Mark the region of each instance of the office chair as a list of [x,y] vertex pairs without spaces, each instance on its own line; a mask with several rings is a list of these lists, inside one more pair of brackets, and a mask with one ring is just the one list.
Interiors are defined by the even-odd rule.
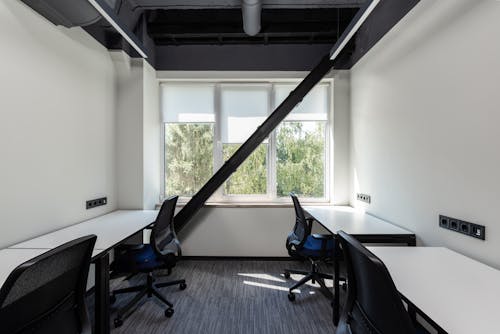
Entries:
[[64,244],[32,259],[18,266],[9,276],[0,290],[0,332],[7,334],[51,334],[55,333],[82,334],[91,334],[91,327],[85,303],[85,296],[88,273],[93,249],[97,236],[91,235],[74,240]]
[[288,279],[291,273],[295,274],[306,275],[300,281],[289,289],[288,299],[294,302],[295,298],[294,290],[310,281],[314,284],[316,281],[322,287],[325,294],[331,299],[334,297],[325,284],[324,279],[333,279],[333,276],[319,272],[318,266],[319,262],[332,258],[334,254],[334,240],[332,235],[311,234],[311,230],[314,219],[306,217],[297,197],[294,193],[290,193],[294,206],[296,218],[294,229],[288,236],[286,243],[286,247],[290,256],[297,258],[308,259],[311,263],[311,271],[304,271],[289,269],[284,269],[284,276]]
[[116,295],[125,293],[138,292],[132,300],[122,308],[117,311],[117,315],[113,322],[116,328],[123,324],[123,317],[145,296],[149,297],[156,296],[167,308],[164,313],[166,317],[170,317],[174,314],[173,304],[166,299],[157,289],[168,286],[179,285],[181,290],[184,290],[187,286],[184,279],[161,283],[153,284],[155,280],[153,276],[153,271],[159,269],[167,269],[169,275],[177,260],[177,256],[181,257],[181,248],[174,229],[174,222],[173,217],[178,196],[173,196],[166,199],[163,203],[153,226],[149,244],[120,249],[116,259],[111,266],[112,270],[121,273],[147,273],[146,284],[117,290],[112,292],[110,301],[113,303],[116,299]]
[[383,262],[367,249],[358,241],[347,233],[339,231],[339,239],[344,253],[348,274],[347,300],[335,334],[370,334],[374,333],[385,334],[415,334],[416,332],[409,315],[405,309],[400,296],[386,267]]

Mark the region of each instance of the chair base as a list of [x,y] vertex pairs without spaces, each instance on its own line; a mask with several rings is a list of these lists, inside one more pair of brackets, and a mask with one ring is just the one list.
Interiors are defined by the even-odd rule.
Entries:
[[[318,262],[311,260],[311,271],[306,271],[291,269],[285,269],[284,274],[285,278],[289,278],[290,274],[294,274],[305,275],[302,279],[290,288],[288,297],[290,301],[295,301],[295,294],[293,291],[299,287],[311,281],[313,284],[317,282],[320,285],[322,294],[329,299],[333,300],[334,295],[326,285],[324,279],[334,279],[333,275],[330,275],[319,272],[318,267]],[[345,281],[345,279],[341,278],[339,279]]]
[[185,280],[178,280],[154,284],[154,278],[152,273],[147,273],[147,281],[145,285],[136,286],[115,290],[111,294],[110,301],[114,303],[117,294],[123,294],[135,292],[139,292],[126,305],[118,310],[114,322],[115,328],[120,327],[123,323],[123,318],[129,315],[131,309],[139,303],[145,295],[148,298],[154,296],[166,306],[165,313],[165,317],[170,317],[174,314],[173,304],[164,297],[157,289],[169,286],[179,285],[180,289],[183,290],[187,287]]

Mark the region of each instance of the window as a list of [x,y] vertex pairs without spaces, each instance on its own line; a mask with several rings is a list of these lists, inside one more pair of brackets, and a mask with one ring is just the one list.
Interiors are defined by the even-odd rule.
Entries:
[[[261,85],[225,85],[221,86],[221,124],[223,161],[225,161],[244,143],[263,121],[267,118],[269,106],[268,99],[268,87]],[[224,195],[267,195],[267,161],[268,143],[266,141],[260,145],[225,183],[223,191]]]
[[214,106],[213,85],[167,85],[162,91],[164,132],[165,194],[177,194],[182,197],[189,197],[195,194],[213,173],[213,152],[215,116],[213,106]]
[[[277,197],[287,197],[289,193],[293,192],[304,198],[325,198],[326,172],[326,131],[328,116],[328,85],[319,85],[308,94],[304,99],[285,119],[278,127],[276,131],[276,153]],[[295,87],[294,85],[282,85],[275,85],[275,107],[281,103]]]
[[[164,144],[164,160],[163,187],[165,196],[177,194],[185,201],[199,190],[213,174],[249,137],[266,118],[296,87],[296,83],[191,83],[171,82],[162,84],[162,110],[164,129],[162,140]],[[211,201],[238,201],[242,202],[275,201],[284,201],[293,190],[305,201],[330,201],[329,133],[331,128],[329,124],[331,85],[325,82],[317,85],[289,115],[228,179],[220,189],[212,196]]]

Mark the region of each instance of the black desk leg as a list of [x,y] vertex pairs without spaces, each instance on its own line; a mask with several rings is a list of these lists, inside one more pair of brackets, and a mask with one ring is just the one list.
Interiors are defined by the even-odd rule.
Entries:
[[334,253],[334,294],[333,317],[333,321],[335,326],[337,326],[339,321],[340,295],[339,297],[340,291],[340,286],[339,277],[340,273],[339,262],[340,256],[340,251],[339,240],[335,234]]
[[98,258],[95,262],[95,334],[110,334],[109,320],[110,322],[109,303],[109,254],[108,253]]
[[410,236],[407,242],[407,245],[410,246],[415,247],[416,245],[416,237],[417,236],[413,235],[411,236]]

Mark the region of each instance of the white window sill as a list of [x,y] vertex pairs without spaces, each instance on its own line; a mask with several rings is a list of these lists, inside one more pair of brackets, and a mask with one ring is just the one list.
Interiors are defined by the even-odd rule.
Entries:
[[[236,203],[228,202],[209,202],[205,203],[203,207],[214,208],[293,208],[293,203],[283,203],[275,202],[277,203],[259,202],[240,202]],[[308,205],[321,206],[330,206],[334,204],[325,202],[301,202],[302,206]],[[188,203],[177,203],[177,207],[183,207]],[[158,203],[157,208],[158,208],[162,205]]]

